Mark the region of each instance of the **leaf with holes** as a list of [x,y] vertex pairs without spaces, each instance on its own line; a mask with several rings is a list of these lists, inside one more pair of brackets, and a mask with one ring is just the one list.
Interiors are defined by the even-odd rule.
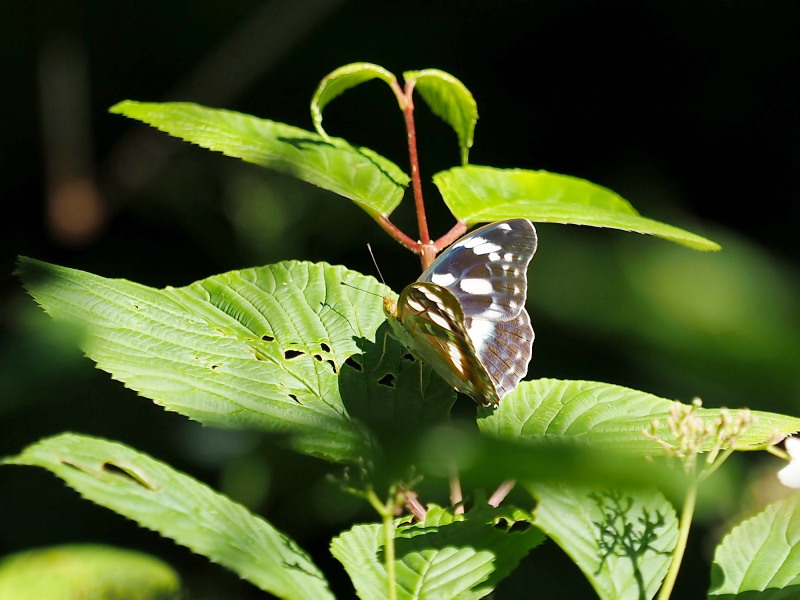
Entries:
[[718,244],[701,236],[642,216],[625,200],[611,190],[579,178],[540,171],[517,169],[502,169],[478,166],[464,166],[437,173],[433,179],[450,211],[458,218],[470,224],[524,216],[534,222],[574,224],[618,229],[657,236],[697,250],[709,251],[721,249]]
[[144,454],[117,442],[75,434],[60,434],[27,447],[19,456],[5,459],[3,463],[43,467],[62,479],[85,498],[111,509],[149,529],[153,530],[230,569],[260,588],[282,598],[302,599],[334,598],[322,574],[295,542],[243,507],[192,478]]
[[381,297],[391,292],[375,280],[336,266],[293,261],[216,275],[184,287],[159,289],[21,258],[18,271],[35,300],[54,318],[80,324],[85,330],[84,352],[102,368],[131,388],[171,410],[212,426],[260,429],[272,433],[297,450],[336,461],[352,461],[373,451],[374,438],[364,425],[385,423],[408,424],[415,418],[444,419],[454,398],[452,392],[426,369],[407,360],[398,345],[376,331],[384,321]]
[[[487,506],[476,508],[466,515],[455,515],[441,507],[431,506],[423,522],[397,528],[395,535],[396,596],[398,600],[417,598],[434,599],[476,599],[484,597],[494,589],[499,582],[513,570],[524,556],[545,539],[539,530],[531,526],[530,515],[515,508],[493,509]],[[383,560],[383,532],[381,524],[357,526],[335,538],[331,545],[331,552],[344,566],[353,582],[359,597],[366,600],[388,598],[388,582]]]
[[570,556],[586,576],[602,600],[640,600],[654,597],[667,571],[678,536],[678,521],[673,507],[660,493],[653,490],[628,491],[604,490],[599,487],[586,488],[567,484],[539,484],[529,486],[538,503],[534,515],[534,522]]
[[[555,436],[568,437],[604,447],[642,455],[663,456],[660,445],[644,436],[642,432],[657,418],[663,424],[667,420],[673,401],[621,386],[597,382],[541,379],[521,383],[515,391],[508,395],[495,412],[483,411],[479,424],[481,431],[498,438],[515,440],[538,439],[542,436]],[[738,439],[735,448],[740,451],[761,448],[776,432],[786,436],[800,430],[800,418],[760,411],[750,411],[754,420]],[[699,408],[694,414],[711,424],[720,417],[720,409]]]
[[210,108],[190,103],[147,103],[128,100],[114,105],[109,111],[141,121],[169,134],[208,149],[293,176],[350,199],[374,218],[391,214],[400,202],[410,178],[395,164],[367,148],[353,146],[340,138],[325,138],[313,132],[284,124],[230,111]]

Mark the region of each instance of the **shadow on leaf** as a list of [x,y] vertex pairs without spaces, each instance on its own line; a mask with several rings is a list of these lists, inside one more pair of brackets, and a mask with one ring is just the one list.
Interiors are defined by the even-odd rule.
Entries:
[[658,539],[666,524],[665,516],[658,511],[651,513],[645,507],[641,508],[638,515],[634,515],[635,499],[620,492],[612,490],[601,493],[592,493],[588,495],[596,505],[603,518],[599,521],[593,521],[597,546],[601,550],[600,561],[595,574],[599,574],[609,557],[614,556],[626,558],[630,560],[634,577],[639,591],[639,598],[644,600],[646,596],[645,586],[639,564],[645,553],[650,552],[669,555],[669,552],[660,551],[652,546],[653,542]]
[[353,339],[361,352],[346,359],[339,373],[339,391],[345,408],[350,415],[366,424],[372,430],[382,449],[394,447],[401,440],[406,442],[421,435],[430,428],[446,422],[455,398],[455,392],[426,366],[413,358],[389,333],[389,323],[382,323],[375,335],[376,343],[361,337]]

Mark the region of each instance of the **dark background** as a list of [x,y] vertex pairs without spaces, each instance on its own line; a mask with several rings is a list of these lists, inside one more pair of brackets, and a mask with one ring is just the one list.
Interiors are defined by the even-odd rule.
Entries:
[[[541,225],[540,249],[530,271],[529,304],[538,336],[529,376],[603,380],[682,400],[701,395],[706,404],[799,413],[798,286],[800,51],[793,2],[709,1],[376,2],[337,0],[206,2],[5,1],[0,26],[1,87],[0,187],[5,213],[0,270],[2,345],[0,349],[0,454],[11,454],[43,436],[70,430],[121,440],[169,462],[245,503],[301,542],[347,597],[346,578],[326,550],[328,540],[353,519],[372,520],[372,515],[323,483],[325,465],[272,448],[256,434],[225,433],[203,428],[137,397],[80,357],[69,335],[42,316],[12,274],[17,254],[156,286],[182,285],[219,272],[292,258],[322,260],[375,274],[364,244],[371,242],[387,282],[397,290],[418,275],[418,264],[351,203],[308,185],[193,147],[106,111],[119,100],[185,100],[235,110],[311,129],[308,102],[322,76],[347,62],[370,61],[394,71],[435,67],[459,77],[474,94],[481,115],[470,160],[474,164],[551,170],[588,179],[619,192],[644,215],[708,236],[725,246],[721,253],[702,254],[653,238],[609,230]],[[48,474],[7,466],[0,473],[4,509],[0,524],[0,553],[70,541],[109,542],[157,554],[179,569],[194,597],[256,598],[264,596],[219,568],[107,511],[83,501]],[[344,95],[325,109],[326,131],[374,149],[406,168],[403,123],[388,87],[373,81]],[[768,494],[776,461],[741,460],[728,470],[743,474],[740,487],[702,518],[681,581],[680,598],[704,597],[712,548],[727,526]],[[497,598],[526,598],[533,586],[545,597],[590,598],[593,592],[553,546],[533,554],[497,592]],[[418,101],[417,122],[424,179],[458,163],[455,135]],[[431,184],[426,187],[432,231],[439,236],[452,225]],[[414,235],[412,213],[404,205],[395,220]]]

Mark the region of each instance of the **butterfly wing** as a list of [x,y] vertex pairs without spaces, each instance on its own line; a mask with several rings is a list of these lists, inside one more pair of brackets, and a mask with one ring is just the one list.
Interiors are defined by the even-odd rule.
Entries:
[[494,383],[478,357],[469,334],[462,309],[451,292],[435,284],[424,282],[416,282],[406,287],[400,296],[390,322],[397,338],[424,362],[432,367],[442,378],[459,391],[468,395],[484,406],[495,405],[499,402]]
[[498,400],[517,386],[521,378],[525,376],[532,353],[534,334],[525,306],[527,295],[527,268],[535,253],[538,241],[534,226],[527,219],[512,219],[484,226],[466,235],[451,246],[424,272],[419,281],[437,284],[451,293],[462,310],[464,317],[464,324],[475,354],[491,380]]

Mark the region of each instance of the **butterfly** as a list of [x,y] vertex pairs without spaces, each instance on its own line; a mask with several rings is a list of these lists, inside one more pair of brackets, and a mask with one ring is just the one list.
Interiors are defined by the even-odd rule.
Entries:
[[411,353],[433,368],[445,381],[483,406],[496,407],[505,394],[513,390],[527,371],[532,352],[534,334],[525,305],[527,293],[527,268],[535,253],[538,241],[535,227],[526,219],[510,219],[489,224],[468,233],[445,250],[419,278],[404,289],[397,300],[384,298],[384,310],[394,335]]

